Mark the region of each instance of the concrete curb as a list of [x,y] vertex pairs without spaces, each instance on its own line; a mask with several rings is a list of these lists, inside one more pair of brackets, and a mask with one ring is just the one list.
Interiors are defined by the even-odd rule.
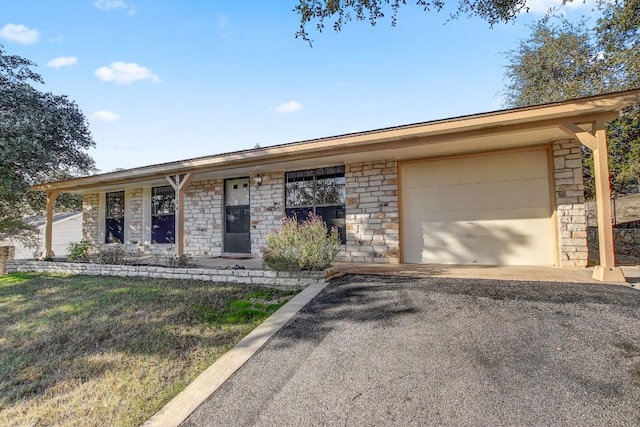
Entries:
[[248,360],[279,330],[309,302],[329,284],[327,283],[317,283],[309,286],[293,298],[244,338],[233,348],[221,357],[167,404],[142,425],[142,427],[177,427],[183,422],[212,394],[234,373]]

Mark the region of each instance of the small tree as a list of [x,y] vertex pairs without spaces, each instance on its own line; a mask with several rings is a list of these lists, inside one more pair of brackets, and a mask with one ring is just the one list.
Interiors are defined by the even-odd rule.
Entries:
[[284,271],[317,270],[322,270],[329,267],[339,252],[341,243],[338,231],[335,227],[328,231],[326,226],[321,217],[310,213],[306,220],[300,223],[294,218],[284,218],[280,227],[266,236],[267,247],[260,247],[264,261],[267,265],[275,270]]

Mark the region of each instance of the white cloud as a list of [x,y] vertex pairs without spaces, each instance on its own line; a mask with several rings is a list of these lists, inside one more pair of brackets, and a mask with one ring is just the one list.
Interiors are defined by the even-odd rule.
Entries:
[[106,82],[113,82],[121,84],[129,84],[143,80],[149,80],[154,83],[162,82],[159,76],[146,67],[138,65],[137,63],[126,63],[121,61],[111,62],[110,66],[104,66],[95,70],[95,75],[100,79]]
[[22,44],[32,44],[38,41],[40,36],[38,30],[29,28],[21,24],[17,24],[9,23],[0,29],[0,37],[10,41],[13,41]]
[[528,9],[529,12],[537,14],[547,14],[551,8],[562,16],[563,9],[576,9],[595,6],[595,0],[572,0],[563,5],[561,0],[528,0],[524,11]]
[[290,113],[298,111],[302,109],[302,105],[297,101],[293,100],[286,102],[273,109],[276,112],[282,114],[286,113]]
[[47,63],[46,66],[54,68],[58,68],[71,66],[76,64],[78,61],[77,57],[66,57],[62,57],[54,58]]
[[114,122],[116,121],[121,117],[115,113],[109,111],[103,110],[99,111],[96,111],[89,117],[93,120],[97,121],[110,122]]
[[137,13],[135,6],[129,4],[122,0],[97,0],[94,4],[95,7],[99,9],[104,11],[120,9],[127,9],[127,15],[133,15]]

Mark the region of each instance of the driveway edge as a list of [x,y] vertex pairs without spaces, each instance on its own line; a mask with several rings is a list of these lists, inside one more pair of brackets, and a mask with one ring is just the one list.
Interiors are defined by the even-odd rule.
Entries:
[[310,301],[327,286],[328,282],[311,284],[272,315],[245,337],[235,346],[221,357],[176,396],[144,423],[141,427],[177,427],[183,422],[212,394],[234,373],[248,360],[279,330]]

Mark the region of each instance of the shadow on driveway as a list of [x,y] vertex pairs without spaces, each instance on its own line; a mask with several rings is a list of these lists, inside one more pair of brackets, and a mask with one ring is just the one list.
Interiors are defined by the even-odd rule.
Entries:
[[638,426],[640,420],[640,291],[618,286],[435,278],[418,279],[359,275],[336,279],[185,421],[184,426],[235,425],[618,425]]

